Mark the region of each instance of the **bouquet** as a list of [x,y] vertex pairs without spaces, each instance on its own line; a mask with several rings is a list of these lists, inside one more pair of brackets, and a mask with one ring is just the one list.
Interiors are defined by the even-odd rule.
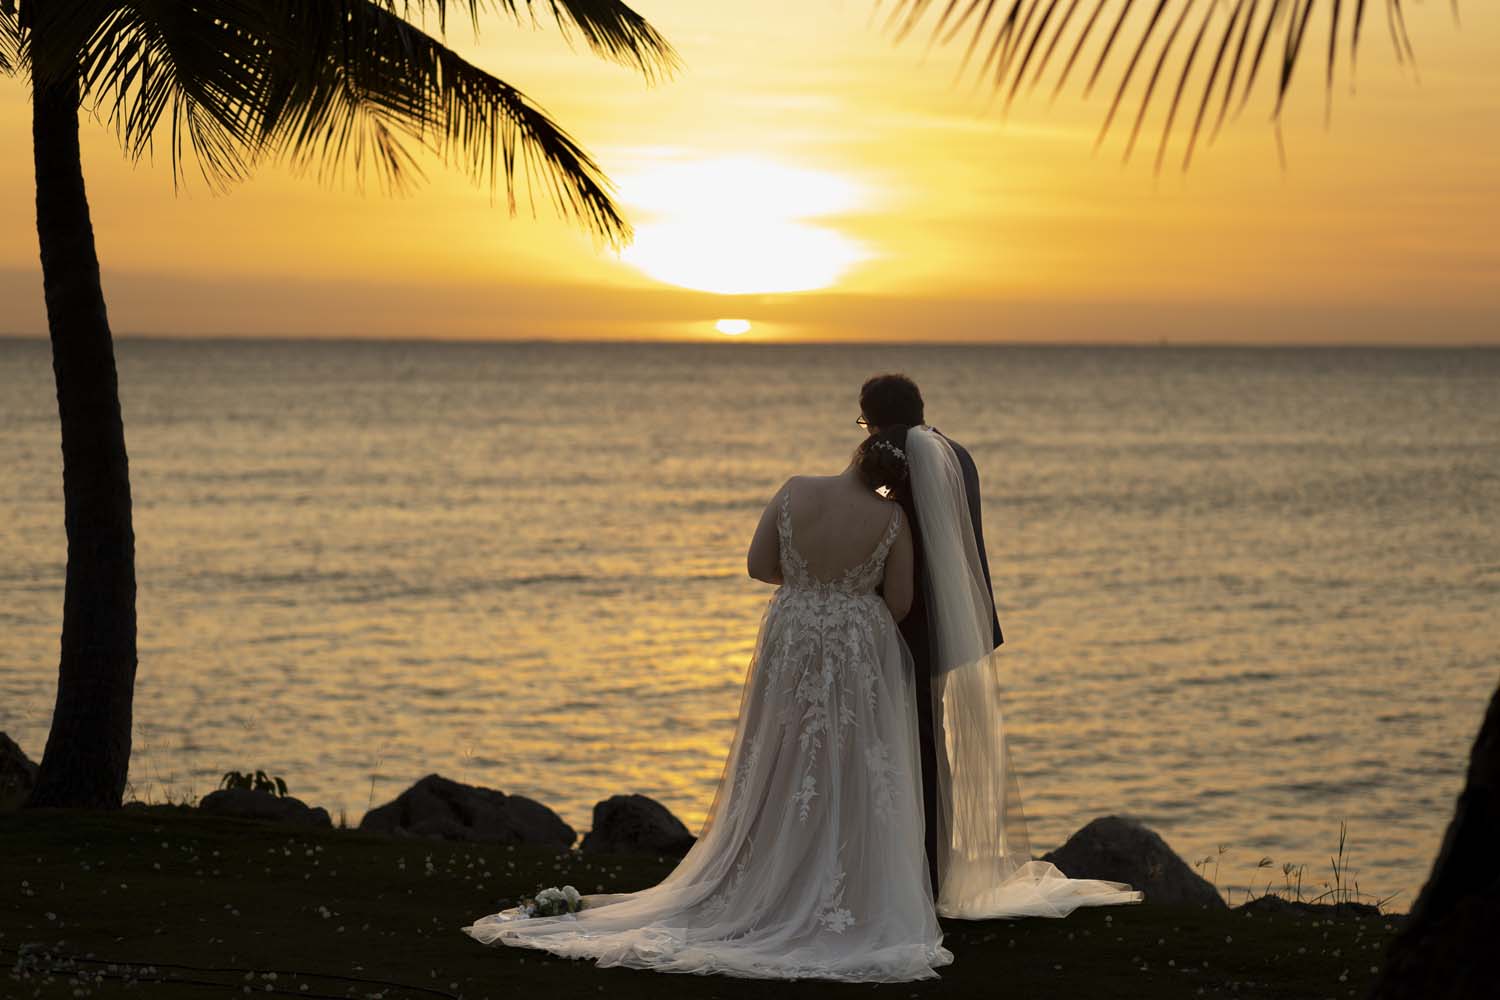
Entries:
[[559,887],[551,887],[540,890],[534,897],[523,898],[518,907],[520,917],[551,917],[577,912],[585,907],[577,888],[571,885]]

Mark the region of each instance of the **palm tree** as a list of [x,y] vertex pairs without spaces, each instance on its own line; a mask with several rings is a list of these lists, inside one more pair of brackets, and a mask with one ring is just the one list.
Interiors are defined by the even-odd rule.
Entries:
[[[579,145],[521,92],[464,60],[439,41],[446,29],[447,0],[0,0],[0,71],[30,73],[38,233],[61,428],[67,560],[57,700],[36,784],[26,806],[118,808],[130,758],[133,688],[137,662],[132,507],[114,356],[79,155],[78,113],[81,103],[105,112],[128,155],[139,160],[162,131],[168,135],[176,184],[189,146],[206,181],[223,188],[267,158],[280,158],[325,176],[348,164],[360,175],[373,168],[389,187],[400,187],[419,171],[409,147],[415,142],[494,184],[503,174],[511,213],[515,214],[515,159],[547,185],[559,210],[614,245],[628,238],[630,229],[612,201],[604,173]],[[648,23],[619,0],[550,0],[560,30],[577,29],[596,53],[652,75],[677,68],[677,55]],[[438,38],[425,33],[407,19],[412,13],[437,16]],[[467,0],[462,5],[477,28],[483,0]],[[517,0],[498,0],[495,6],[519,19]]]
[[[1351,71],[1365,22],[1366,0],[1069,0],[961,0],[948,0],[934,31],[933,41],[949,41],[977,13],[963,66],[989,34],[988,51],[979,73],[992,73],[992,84],[1008,106],[1021,89],[1036,88],[1048,66],[1062,60],[1051,90],[1054,96],[1064,87],[1092,35],[1098,46],[1084,91],[1092,91],[1121,38],[1129,38],[1119,53],[1128,53],[1095,144],[1103,143],[1134,78],[1142,89],[1124,156],[1131,156],[1146,116],[1175,52],[1181,58],[1159,141],[1155,166],[1159,172],[1186,94],[1196,105],[1183,150],[1182,169],[1188,168],[1203,128],[1212,116],[1210,139],[1217,134],[1229,113],[1244,108],[1263,64],[1274,73],[1272,121],[1278,121],[1316,9],[1328,12],[1328,31],[1324,85],[1331,94],[1341,41],[1347,41]],[[1500,843],[1500,690],[1491,699],[1471,751],[1466,782],[1428,878],[1390,950],[1371,994],[1372,1000],[1455,1000],[1495,995],[1489,952],[1500,917],[1500,865],[1494,846]],[[1385,16],[1398,61],[1414,60],[1399,0],[1384,0]],[[930,6],[930,0],[899,0],[889,24],[899,24],[898,37],[906,36]],[[1196,65],[1201,91],[1187,90]],[[1155,55],[1142,58],[1156,39]]]

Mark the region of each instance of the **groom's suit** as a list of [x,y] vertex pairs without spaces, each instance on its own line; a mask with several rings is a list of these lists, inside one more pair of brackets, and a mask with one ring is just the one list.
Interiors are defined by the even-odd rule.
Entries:
[[[937,758],[931,690],[934,634],[929,610],[930,584],[918,521],[909,490],[904,490],[897,495],[912,531],[916,583],[911,608],[899,626],[914,659],[927,855],[933,891],[938,893],[936,808],[937,798],[936,774]],[[981,522],[978,471],[967,449],[942,434],[952,448],[961,467],[971,521],[985,580],[986,592],[993,593]],[[1004,642],[997,615],[993,616],[993,637],[996,647]]]

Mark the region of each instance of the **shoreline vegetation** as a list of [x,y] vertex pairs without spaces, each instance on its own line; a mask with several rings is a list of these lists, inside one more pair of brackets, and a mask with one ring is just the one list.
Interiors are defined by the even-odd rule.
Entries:
[[[635,890],[660,882],[676,859],[649,855],[588,855],[542,847],[407,838],[204,815],[189,806],[154,805],[107,812],[41,809],[0,816],[2,882],[12,888],[0,913],[0,956],[8,972],[7,995],[36,998],[131,995],[170,998],[249,992],[321,997],[442,997],[480,1000],[541,991],[566,995],[743,997],[764,996],[764,981],[680,976],[664,982],[661,973],[599,967],[524,949],[480,946],[458,928],[541,885],[572,883],[586,892]],[[955,961],[934,980],[897,984],[781,983],[775,988],[820,997],[826,991],[902,990],[909,996],[993,997],[997,978],[1016,996],[1137,997],[1352,997],[1366,994],[1402,919],[1331,907],[1244,907],[1229,909],[1148,904],[1080,910],[1062,920],[942,921]]]
[[[653,997],[670,988],[676,996],[734,997],[764,996],[764,981],[680,976],[664,983],[662,973],[598,967],[525,949],[480,946],[458,928],[541,885],[572,883],[586,892],[631,891],[657,883],[675,866],[675,859],[658,855],[593,855],[536,846],[433,840],[211,816],[185,805],[139,805],[111,812],[39,809],[0,816],[3,883],[13,888],[0,912],[0,947],[12,996],[35,998],[138,995],[168,998],[249,992],[321,997],[443,997],[479,1000],[535,991]],[[909,995],[992,996],[997,977],[1017,996],[1138,997],[1352,997],[1366,994],[1402,919],[1337,907],[1249,905],[1231,909],[1149,904],[1079,910],[1062,920],[941,921],[955,961],[934,980],[896,984],[833,984],[810,980],[776,985],[792,992],[903,990]]]
[[[7,971],[7,997],[125,996],[182,997],[242,993],[391,1000],[440,997],[480,1000],[536,990],[568,995],[747,997],[765,995],[767,981],[601,968],[527,949],[481,946],[459,928],[550,885],[574,884],[584,893],[634,891],[660,882],[693,842],[669,811],[643,796],[616,796],[596,806],[593,829],[581,839],[541,803],[429,775],[351,827],[293,799],[273,775],[228,772],[222,788],[198,801],[130,802],[112,811],[42,808],[0,813],[0,883],[11,887],[0,910],[0,958]],[[812,980],[776,983],[790,992],[902,990],[909,996],[992,996],[998,980],[1015,996],[1139,997],[1353,997],[1367,995],[1404,918],[1362,900],[1336,855],[1327,889],[1298,895],[1297,868],[1274,872],[1266,891],[1230,907],[1215,884],[1228,848],[1189,867],[1144,826],[1111,816],[1093,821],[1049,857],[1108,855],[1114,837],[1145,866],[1145,905],[1079,909],[1065,918],[980,921],[943,920],[944,943],[957,957],[936,979],[894,984],[835,984]],[[254,819],[225,810],[285,810],[281,819]]]

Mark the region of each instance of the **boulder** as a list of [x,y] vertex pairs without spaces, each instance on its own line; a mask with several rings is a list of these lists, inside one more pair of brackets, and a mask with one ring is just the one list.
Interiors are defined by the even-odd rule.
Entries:
[[1228,907],[1213,885],[1199,875],[1165,843],[1159,835],[1135,819],[1117,816],[1095,818],[1074,834],[1059,848],[1043,856],[1042,860],[1051,862],[1069,877],[1101,879],[1129,883],[1132,888],[1143,891],[1145,904],[1190,905],[1222,910]]
[[572,846],[577,834],[553,810],[529,798],[461,783],[432,774],[424,777],[391,802],[368,811],[359,823],[359,830],[403,836],[413,836],[507,844],[531,844],[566,849]]
[[0,812],[7,812],[19,809],[29,796],[36,782],[39,766],[28,758],[18,745],[4,733],[0,731]]
[[331,827],[331,820],[326,810],[320,807],[311,807],[295,797],[275,795],[265,791],[242,788],[218,789],[202,797],[197,808],[204,813],[256,820],[287,823],[301,826],[320,827]]
[[1371,918],[1380,917],[1395,919],[1389,915],[1383,915],[1377,906],[1370,904],[1348,901],[1333,903],[1319,903],[1291,900],[1272,894],[1266,894],[1235,907],[1235,911],[1253,915],[1286,915],[1321,919],[1331,917],[1348,917]]
[[685,825],[660,803],[644,794],[614,795],[596,804],[593,810],[592,828],[582,841],[581,850],[586,853],[617,854],[648,854],[681,857],[692,847],[696,840]]

